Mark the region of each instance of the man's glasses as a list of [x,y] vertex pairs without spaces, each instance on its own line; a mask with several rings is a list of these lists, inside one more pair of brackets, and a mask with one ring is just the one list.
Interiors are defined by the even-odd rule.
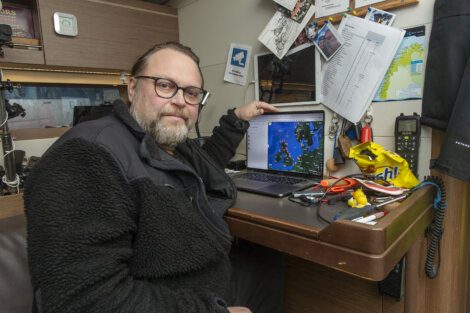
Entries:
[[208,98],[209,92],[200,88],[191,86],[187,87],[180,87],[174,82],[168,79],[150,76],[137,76],[133,78],[139,79],[142,78],[150,79],[154,80],[155,91],[158,96],[162,98],[169,99],[175,96],[180,88],[183,92],[183,96],[186,103],[190,105],[204,105]]

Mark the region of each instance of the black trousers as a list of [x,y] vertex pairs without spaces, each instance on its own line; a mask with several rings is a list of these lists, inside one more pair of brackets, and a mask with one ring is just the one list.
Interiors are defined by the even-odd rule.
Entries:
[[431,169],[436,169],[450,176],[467,181],[470,180],[470,39],[470,0],[436,0],[434,8],[434,15],[427,62],[422,108],[422,124],[441,130],[446,131],[446,137],[438,159],[431,161]]
[[248,307],[254,313],[281,313],[283,302],[284,268],[282,253],[251,243],[241,240],[237,240],[233,245],[230,255],[232,266],[232,274],[231,285],[232,299],[228,302],[229,306],[241,306]]

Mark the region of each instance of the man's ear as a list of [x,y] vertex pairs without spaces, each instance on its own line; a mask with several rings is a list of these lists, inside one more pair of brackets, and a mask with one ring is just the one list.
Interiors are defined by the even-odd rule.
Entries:
[[136,86],[137,84],[137,80],[131,77],[127,86],[128,96],[128,101],[132,103],[135,93]]

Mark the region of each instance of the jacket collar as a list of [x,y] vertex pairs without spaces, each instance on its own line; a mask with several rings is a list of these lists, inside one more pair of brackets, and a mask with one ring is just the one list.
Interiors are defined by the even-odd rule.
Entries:
[[116,117],[123,122],[123,123],[139,141],[142,141],[146,134],[144,131],[130,113],[129,109],[129,105],[128,105],[121,100],[115,100],[113,104],[113,111]]
[[150,135],[145,132],[130,113],[129,106],[121,100],[117,100],[113,103],[114,109],[114,114],[129,130],[137,139],[141,144],[140,154],[146,159],[167,160],[173,159],[169,155],[160,148]]

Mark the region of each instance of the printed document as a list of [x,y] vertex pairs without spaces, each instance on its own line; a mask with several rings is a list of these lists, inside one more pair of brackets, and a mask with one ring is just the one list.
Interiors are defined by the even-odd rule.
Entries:
[[323,103],[328,107],[349,121],[356,123],[361,119],[371,102],[384,76],[387,71],[404,36],[405,31],[370,21],[347,14],[342,20],[338,30],[344,40],[342,48],[324,65],[322,73],[322,91]]
[[296,39],[313,15],[315,11],[315,5],[310,5],[307,12],[300,23],[286,16],[282,12],[277,11],[257,39],[260,41],[281,60],[291,47]]
[[356,0],[355,3],[355,8],[359,8],[365,6],[385,1],[386,0]]
[[297,2],[297,0],[274,0],[274,2],[275,2],[282,6],[286,8],[290,11],[294,10],[294,8]]
[[335,14],[347,11],[349,6],[349,0],[317,0],[315,1],[316,9],[315,18],[318,18]]

